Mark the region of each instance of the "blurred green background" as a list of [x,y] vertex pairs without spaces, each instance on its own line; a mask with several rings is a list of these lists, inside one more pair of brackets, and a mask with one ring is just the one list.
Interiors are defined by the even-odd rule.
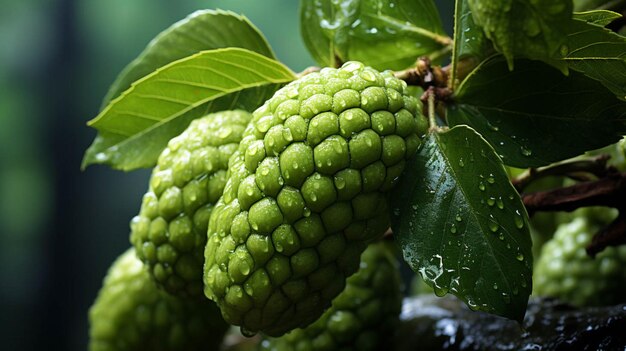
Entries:
[[[95,131],[85,127],[85,122],[95,116],[109,85],[124,66],[134,58],[156,34],[195,10],[203,8],[222,8],[245,14],[264,32],[279,58],[296,72],[314,64],[300,40],[297,13],[298,1],[262,0],[177,0],[21,0],[3,1],[0,13],[0,155],[0,330],[2,350],[85,350],[88,330],[87,313],[110,263],[128,247],[129,222],[139,209],[141,198],[147,187],[149,171],[119,172],[100,166],[92,166],[82,173],[79,168],[83,153],[95,136]],[[446,28],[450,29],[453,1],[440,4]]]

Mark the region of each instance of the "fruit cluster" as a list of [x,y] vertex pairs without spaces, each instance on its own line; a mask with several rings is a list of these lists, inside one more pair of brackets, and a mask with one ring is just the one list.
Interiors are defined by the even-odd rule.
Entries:
[[[287,346],[295,336],[333,348],[352,342],[362,345],[378,345],[377,331],[388,327],[400,311],[399,281],[394,261],[380,244],[373,245],[360,259],[365,249],[389,227],[387,193],[397,182],[408,158],[415,153],[428,126],[416,97],[408,93],[406,84],[388,72],[381,73],[358,62],[348,62],[338,69],[328,68],[307,75],[282,88],[252,114],[242,111],[221,111],[196,120],[179,136],[171,140],[159,158],[138,215],[131,222],[131,242],[134,247],[115,262],[91,311],[91,350],[180,350],[208,349],[222,338],[227,324],[239,325],[245,334],[261,332],[275,338],[295,330],[284,338]],[[270,345],[283,345],[279,338],[270,339]]]

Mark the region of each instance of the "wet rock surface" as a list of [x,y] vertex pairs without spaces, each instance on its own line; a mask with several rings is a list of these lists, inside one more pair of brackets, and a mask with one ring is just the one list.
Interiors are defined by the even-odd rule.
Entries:
[[480,312],[472,312],[460,301],[453,297],[418,296],[404,300],[401,318],[403,322],[394,337],[397,350],[560,350],[626,350],[626,304],[604,307],[597,307],[580,309],[550,299],[531,299],[526,316],[522,325],[514,321]]

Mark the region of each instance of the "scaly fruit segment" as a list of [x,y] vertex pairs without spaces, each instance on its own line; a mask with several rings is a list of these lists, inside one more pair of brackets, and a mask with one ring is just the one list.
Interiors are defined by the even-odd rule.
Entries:
[[193,121],[182,134],[172,139],[160,156],[157,164],[152,173],[148,192],[144,195],[140,212],[131,222],[131,242],[136,248],[138,257],[149,267],[149,271],[159,286],[171,293],[179,296],[202,297],[202,269],[204,262],[204,250],[209,217],[214,205],[221,195],[226,181],[226,174],[229,158],[236,151],[245,128],[251,117],[250,113],[243,111],[221,111]]
[[626,246],[612,247],[607,248],[594,258],[588,257],[585,248],[591,241],[594,234],[615,217],[613,211],[607,208],[595,208],[591,210],[587,209],[576,211],[577,216],[570,222],[561,224],[556,231],[553,238],[543,246],[541,255],[535,266],[535,270],[533,278],[533,293],[537,295],[555,297],[577,306],[592,306],[609,305],[626,302],[626,271],[624,267],[626,263]]
[[136,258],[135,250],[131,248],[118,258],[110,269],[94,304],[89,311],[90,331],[89,351],[126,351],[149,350],[153,351],[204,350],[212,350],[217,349],[228,326],[221,317],[218,309],[212,301],[185,300],[172,296],[157,288],[140,260]]
[[360,268],[354,275],[347,279],[345,290],[334,299],[331,307],[315,322],[304,329],[296,329],[278,338],[269,338],[261,342],[261,351],[315,350],[322,351],[347,350],[359,350],[363,351],[388,349],[389,338],[398,322],[402,304],[401,281],[395,259],[385,246],[385,243],[377,243],[369,246],[362,256]]
[[255,111],[238,150],[229,161],[229,177],[222,197],[213,211],[209,225],[204,278],[206,296],[218,303],[224,317],[229,323],[242,326],[242,332],[249,334],[261,331],[271,336],[278,336],[297,327],[304,327],[317,319],[343,289],[346,278],[358,270],[360,256],[367,244],[381,235],[388,226],[388,208],[385,192],[393,187],[402,173],[407,159],[415,153],[420,143],[419,135],[426,130],[427,122],[420,112],[419,100],[406,94],[406,83],[396,78],[389,72],[380,73],[357,62],[349,62],[339,69],[328,68],[305,76],[281,89],[261,107]]

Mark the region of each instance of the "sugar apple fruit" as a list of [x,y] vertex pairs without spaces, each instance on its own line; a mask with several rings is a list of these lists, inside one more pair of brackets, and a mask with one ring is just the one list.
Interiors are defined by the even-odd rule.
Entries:
[[206,350],[215,350],[220,345],[222,338],[228,327],[221,317],[218,309],[213,302],[206,300],[202,301],[179,298],[168,294],[157,287],[141,261],[137,259],[135,249],[129,249],[114,262],[107,275],[95,302],[89,311],[90,331],[89,351],[128,351],[149,350],[153,351]]
[[609,305],[626,302],[626,246],[610,247],[601,252],[594,258],[589,257],[584,249],[591,241],[594,234],[610,221],[609,211],[605,208],[601,213],[597,210],[578,212],[578,216],[566,223],[560,225],[556,231],[553,238],[543,246],[541,255],[535,266],[533,289],[534,295],[555,297],[576,306],[592,306]]
[[237,148],[243,132],[251,117],[250,113],[243,111],[222,111],[193,121],[183,133],[171,140],[160,156],[157,164],[152,173],[148,192],[144,195],[139,215],[132,219],[130,240],[137,250],[137,255],[148,267],[157,284],[172,294],[202,298],[202,271],[207,228],[210,215],[214,205],[221,195],[225,184],[228,160]]
[[209,224],[204,277],[206,296],[217,302],[227,322],[241,326],[242,333],[250,335],[260,330],[271,336],[279,336],[292,329],[305,326],[316,320],[344,288],[346,279],[358,269],[361,254],[369,242],[379,237],[389,225],[388,207],[385,193],[395,185],[405,166],[405,161],[415,153],[420,143],[419,135],[426,131],[427,122],[421,114],[418,98],[405,94],[406,84],[388,72],[381,73],[358,62],[348,62],[338,69],[326,68],[298,79],[281,89],[255,112],[238,149],[229,162],[229,177],[222,197],[214,209]]
[[316,322],[303,329],[296,329],[278,338],[269,338],[261,342],[261,351],[317,350],[322,351],[347,350],[359,350],[363,351],[385,349],[385,345],[399,320],[399,315],[402,305],[401,280],[395,258],[382,242],[369,246],[363,254],[359,271],[347,279],[345,290],[332,301],[332,307],[325,312]]

